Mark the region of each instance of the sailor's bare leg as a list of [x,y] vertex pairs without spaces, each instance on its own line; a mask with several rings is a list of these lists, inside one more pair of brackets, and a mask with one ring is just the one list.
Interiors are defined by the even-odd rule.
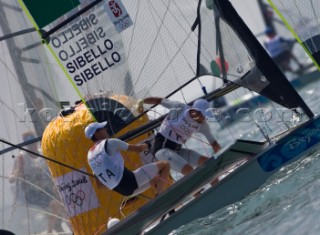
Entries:
[[165,161],[160,161],[156,163],[156,164],[158,168],[159,174],[159,176],[154,178],[151,182],[155,187],[156,185],[157,192],[158,194],[164,191],[166,187],[166,183],[167,184],[170,172],[170,166],[169,162]]
[[189,173],[193,170],[193,167],[191,165],[187,164],[182,167],[181,172],[183,175],[187,175]]
[[209,160],[209,158],[202,156],[201,156],[198,161],[198,164],[199,166],[203,164],[208,160]]

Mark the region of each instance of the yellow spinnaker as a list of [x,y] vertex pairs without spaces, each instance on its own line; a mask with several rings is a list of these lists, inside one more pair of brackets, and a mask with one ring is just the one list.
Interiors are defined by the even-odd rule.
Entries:
[[[125,198],[123,196],[104,187],[98,187],[92,177],[72,169],[67,168],[56,163],[48,162],[48,164],[62,200],[67,211],[70,217],[70,221],[74,234],[80,235],[95,234],[96,230],[102,231],[106,229],[105,225],[110,217],[122,218],[139,208],[154,197],[154,191],[151,189],[142,194],[145,196],[138,196],[119,211]],[[44,155],[60,162],[91,174],[92,173],[87,162],[87,153],[93,143],[84,136],[84,130],[85,126],[94,121],[90,113],[84,105],[80,105],[75,112],[65,117],[58,117],[49,123],[43,135],[42,142],[42,147]],[[125,159],[126,167],[130,169],[135,169],[141,165],[140,155],[136,153],[123,152]],[[118,134],[124,133],[137,127],[148,119],[144,116],[139,122],[135,122],[124,129]],[[144,134],[130,143],[136,143],[148,138],[148,134]]]

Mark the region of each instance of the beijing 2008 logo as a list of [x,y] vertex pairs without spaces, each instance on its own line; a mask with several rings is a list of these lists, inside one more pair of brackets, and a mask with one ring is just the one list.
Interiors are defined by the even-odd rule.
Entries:
[[78,190],[78,192],[76,194],[72,192],[70,195],[66,195],[66,201],[67,205],[72,207],[75,208],[77,206],[81,207],[83,204],[83,202],[85,198],[85,194],[82,190]]
[[122,11],[119,5],[114,1],[110,1],[109,3],[109,7],[111,10],[113,14],[116,18],[122,15]]

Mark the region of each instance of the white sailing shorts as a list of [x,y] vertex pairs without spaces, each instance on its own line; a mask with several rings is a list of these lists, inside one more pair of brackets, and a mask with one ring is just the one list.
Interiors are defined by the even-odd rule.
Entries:
[[155,163],[151,163],[143,166],[133,171],[133,173],[135,176],[138,186],[138,188],[134,191],[133,195],[137,195],[137,194],[141,193],[150,187],[150,180],[154,178],[154,177],[158,175],[158,171],[159,171],[157,166]]
[[176,152],[172,150],[167,148],[163,148],[163,149],[158,150],[155,155],[158,160],[166,160],[170,162],[171,169],[178,172],[182,173],[182,168],[187,164],[191,165],[194,168],[198,166],[198,164],[199,160],[202,155],[199,153],[191,149],[187,149],[183,148],[178,152]]

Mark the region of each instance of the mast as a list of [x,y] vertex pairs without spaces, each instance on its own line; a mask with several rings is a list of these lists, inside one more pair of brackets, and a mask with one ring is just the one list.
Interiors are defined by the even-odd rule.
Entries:
[[277,32],[276,28],[273,21],[272,16],[273,12],[268,9],[268,6],[262,1],[264,0],[257,0],[259,8],[260,8],[261,14],[263,18],[263,20],[266,26],[266,28],[270,27],[275,32]]

